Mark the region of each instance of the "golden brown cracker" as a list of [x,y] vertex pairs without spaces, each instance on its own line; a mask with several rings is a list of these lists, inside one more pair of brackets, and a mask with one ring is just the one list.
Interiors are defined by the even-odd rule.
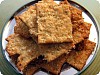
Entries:
[[74,37],[73,41],[74,39],[74,44],[76,44],[80,42],[86,38],[88,38],[90,33],[91,24],[86,22],[81,23],[79,25],[79,22],[77,26],[73,31],[73,39]]
[[12,56],[12,55],[19,54],[19,56],[17,60],[17,65],[18,69],[22,71],[27,65],[29,62],[35,59],[39,56],[39,52],[38,54],[39,51],[37,50],[37,46],[34,41],[31,40],[33,39],[26,39],[21,36],[17,34],[14,34],[10,35],[7,39],[8,43],[6,47],[6,49],[9,55]]
[[91,24],[83,21],[85,20],[82,18],[82,11],[79,9],[75,7],[71,6],[70,9],[71,13],[71,17],[73,26],[72,25],[73,29],[73,39],[74,37],[73,41],[74,39],[74,44],[76,44],[82,41],[83,40],[85,39],[83,38],[88,38],[90,33]]
[[[34,6],[30,6],[27,10],[20,15],[19,16],[22,21],[26,24],[29,29],[29,33],[30,33],[32,38],[34,39],[36,39],[37,33],[37,25],[36,21],[37,23],[36,16],[36,7]],[[35,40],[35,41],[36,41],[37,40]]]
[[51,62],[42,64],[41,67],[54,74],[57,75],[60,73],[62,67],[66,60],[66,54],[64,54],[62,55],[53,61]]
[[82,10],[79,9],[71,5],[70,4],[67,0],[63,1],[59,4],[62,5],[69,5],[70,7],[71,15],[71,19],[73,31],[72,36],[73,34],[73,40],[74,44],[76,44],[82,41],[83,40],[85,39],[83,38],[88,38],[90,33],[90,29],[91,25],[88,23],[84,22],[84,20],[82,16]]
[[77,30],[79,26],[83,24],[84,24],[84,20],[82,18],[81,20],[73,21],[72,20],[73,27],[72,25],[73,29],[73,33],[76,29],[77,27]]
[[73,41],[75,45],[76,44],[82,41],[83,40],[85,39],[82,37],[82,33],[78,31],[74,31],[73,34],[73,39],[74,37]]
[[23,70],[23,75],[33,75],[38,69],[38,67],[34,65],[29,65],[26,67],[27,68]]
[[68,54],[71,50],[73,48],[74,44],[70,43],[64,43],[62,44],[51,44],[39,45],[39,48],[42,54],[40,55],[44,55],[44,60],[47,60],[49,62],[55,59],[63,54],[66,54],[64,53]]
[[64,5],[65,4],[70,6],[71,16],[71,18],[72,22],[75,21],[83,19],[82,16],[82,10],[79,9],[73,6],[66,0],[63,1],[62,2],[61,0],[60,5]]
[[[69,55],[67,56],[67,63],[68,63],[77,69],[79,70],[82,70],[83,67],[85,66],[87,60],[94,49],[95,47],[95,43],[88,40],[85,40],[82,42],[83,44],[77,46],[78,50],[72,50],[72,52],[69,53]],[[78,48],[78,47],[80,47]],[[79,48],[81,48],[79,49]],[[81,50],[80,50],[81,49]]]
[[82,14],[82,10],[79,9],[73,6],[70,7],[71,15],[71,20],[74,21],[80,20],[83,19]]
[[[27,67],[22,71],[23,73],[23,75],[33,75],[38,69],[38,68],[35,63],[31,62],[27,65]],[[11,58],[13,63],[16,65],[17,63],[17,59],[19,55],[17,54],[9,57]]]
[[15,28],[14,26],[14,31],[16,34],[20,34],[22,36],[26,38],[29,38],[30,36],[30,34],[28,30],[29,30],[27,26],[26,27],[25,23],[20,20],[19,16],[15,16],[16,24]]
[[[80,27],[80,31],[81,31],[84,38],[88,38],[90,33],[90,29],[92,25],[92,24],[85,22],[84,23],[85,27],[84,25],[85,28]],[[83,31],[81,30],[84,29]]]
[[69,19],[68,15],[64,14],[65,13],[62,8],[62,6],[56,4],[50,3],[38,3],[36,4],[37,10],[36,8],[37,13],[37,17],[38,29],[38,43],[57,43],[68,42],[72,42],[72,24],[70,18]]

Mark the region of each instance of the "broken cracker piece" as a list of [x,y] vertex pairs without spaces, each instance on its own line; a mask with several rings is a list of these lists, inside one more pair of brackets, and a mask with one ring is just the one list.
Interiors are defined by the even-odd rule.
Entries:
[[80,43],[80,42],[85,39],[82,37],[82,33],[78,31],[74,31],[73,33],[73,37],[74,39],[73,40],[74,44]]
[[83,19],[82,14],[82,10],[79,9],[73,6],[70,7],[71,15],[71,20],[73,21],[77,21]]
[[6,49],[9,55],[10,56],[14,55],[19,54],[17,61],[17,66],[20,71],[21,71],[26,67],[29,62],[36,59],[39,55],[38,51],[39,52],[37,49],[37,46],[34,41],[31,40],[33,39],[26,39],[21,36],[17,34],[13,34],[11,35],[7,38],[8,43],[6,47]]
[[30,36],[30,34],[28,30],[29,30],[27,26],[26,26],[24,22],[22,22],[20,18],[18,17],[20,16],[15,16],[16,24],[15,28],[14,26],[14,31],[16,34],[20,34],[22,36],[26,38],[29,38]]
[[38,21],[37,19],[38,27],[38,43],[57,43],[68,42],[72,42],[72,24],[70,19],[71,18],[67,16],[63,10],[63,8],[61,7],[64,7],[57,4],[49,3],[37,3],[36,6],[37,10],[36,8],[37,13],[37,17]]
[[[76,69],[78,69],[78,70],[82,70],[83,67],[84,67],[85,64],[86,64],[86,62],[89,57],[94,49],[96,44],[95,43],[88,40],[85,40],[82,42],[83,44],[81,44],[77,46],[78,50],[72,50],[72,52],[69,53],[69,55],[67,56],[67,60],[66,61],[67,61],[67,63],[69,63],[71,66],[75,67]],[[80,47],[78,48],[78,47]],[[81,48],[79,49],[79,48]],[[81,50],[80,50],[81,49]]]
[[91,24],[86,22],[84,22],[79,24],[78,22],[77,29],[76,27],[73,31],[73,37],[74,39],[73,38],[74,44],[76,44],[80,42],[86,38],[88,38],[90,33]]
[[38,67],[34,65],[29,65],[26,67],[27,68],[23,70],[23,75],[33,75],[38,69]]
[[36,16],[36,7],[34,6],[30,6],[25,12],[20,15],[19,16],[22,21],[26,24],[29,30],[29,34],[30,33],[32,38],[36,41],[37,33],[37,29]]
[[82,14],[82,10],[79,9],[73,6],[66,0],[63,1],[62,2],[61,0],[60,5],[69,5],[71,13],[71,18],[72,22],[75,21],[77,21],[83,19]]
[[[85,28],[80,27],[79,31],[81,31],[83,33],[83,36],[84,38],[88,38],[90,33],[90,28],[91,28],[92,24],[86,22],[84,22]],[[83,29],[84,29],[84,30]],[[83,31],[82,31],[83,30]]]
[[66,58],[66,54],[64,54],[62,55],[53,61],[48,63],[42,64],[41,67],[50,72],[56,75],[58,75],[60,72],[62,67],[65,62]]

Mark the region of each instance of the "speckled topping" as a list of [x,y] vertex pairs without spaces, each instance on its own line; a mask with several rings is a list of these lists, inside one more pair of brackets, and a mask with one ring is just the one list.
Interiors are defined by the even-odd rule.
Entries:
[[[70,17],[67,17],[70,15],[66,15],[67,12],[67,14],[70,13],[66,10],[66,14],[65,11],[63,11],[63,7],[64,7],[66,6],[61,6],[56,4],[50,3],[38,3],[36,4],[37,10],[36,8],[37,12],[37,16],[38,30],[38,43],[57,43],[68,42],[72,42],[72,25]],[[67,6],[66,7],[68,10]]]
[[[70,52],[70,53],[67,57],[67,63],[68,63],[74,67],[79,70],[83,70],[82,69],[86,63],[87,60],[90,55],[94,49],[95,47],[95,43],[88,40],[85,40],[81,43],[83,44],[78,45],[76,49],[77,50],[72,50],[72,52]],[[77,49],[78,47],[78,51]]]
[[18,69],[22,71],[27,65],[29,62],[37,58],[41,55],[44,56],[44,60],[47,60],[49,62],[54,60],[63,54],[67,53],[67,54],[72,50],[69,50],[73,48],[73,44],[71,43],[65,44],[67,43],[63,44],[56,44],[46,45],[48,44],[44,45],[39,45],[34,42],[31,38],[29,39],[27,39],[17,34],[13,34],[11,35],[6,39],[8,42],[7,47],[6,45],[6,49],[9,55],[12,56],[18,54],[19,56],[17,60],[17,65]]
[[71,43],[66,44],[68,43],[66,43],[62,43],[64,44],[48,44],[42,45],[38,45],[40,50],[42,54],[40,55],[44,55],[44,60],[47,60],[49,62],[55,59],[63,54],[66,54],[64,53],[68,54],[70,52],[74,45]]
[[48,63],[41,64],[41,67],[45,69],[55,75],[59,75],[61,71],[61,69],[63,65],[66,61],[66,55],[64,54],[62,55],[53,61]]
[[92,24],[85,22],[81,23],[79,25],[79,22],[77,26],[73,31],[73,39],[74,37],[73,41],[74,39],[74,44],[76,44],[84,40],[84,39],[89,37],[91,25]]
[[22,37],[21,36],[16,34],[14,34],[10,35],[7,39],[8,43],[6,47],[6,49],[9,55],[11,56],[17,54],[19,54],[19,56],[17,60],[17,65],[18,69],[22,71],[27,65],[29,62],[37,58],[39,55],[36,44],[30,39],[26,39]]
[[25,23],[20,20],[19,16],[15,16],[16,24],[15,28],[14,26],[14,31],[16,34],[20,34],[22,36],[26,38],[29,38],[30,36],[30,34],[28,30],[29,30],[27,26],[26,27]]
[[35,39],[37,36],[37,29],[36,16],[36,7],[34,6],[30,6],[25,12],[20,15],[19,16],[22,21],[26,24],[29,30],[28,32],[29,32],[32,38],[36,41],[36,39]]

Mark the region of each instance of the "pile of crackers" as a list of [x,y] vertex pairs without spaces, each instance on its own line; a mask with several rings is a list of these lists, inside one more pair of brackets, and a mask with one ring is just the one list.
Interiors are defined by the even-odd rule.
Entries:
[[41,68],[44,69],[52,74],[59,75],[62,69],[64,63],[66,63],[78,70],[82,70],[85,65],[88,58],[91,54],[93,51],[95,47],[95,43],[91,41],[88,40],[88,39],[90,32],[91,24],[86,22],[84,22],[84,20],[82,16],[82,10],[79,9],[71,5],[67,0],[63,1],[58,4],[51,0],[43,0],[41,1],[40,1],[34,5],[31,5],[26,11],[19,15],[16,15],[15,18],[16,22],[16,26],[14,28],[14,34],[12,34],[6,39],[8,42],[6,48],[7,51],[9,55],[19,70],[23,72],[23,75],[32,75]]

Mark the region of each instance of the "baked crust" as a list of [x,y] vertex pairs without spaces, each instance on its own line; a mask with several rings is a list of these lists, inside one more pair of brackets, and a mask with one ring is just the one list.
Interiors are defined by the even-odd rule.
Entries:
[[22,20],[21,22],[21,18],[20,20],[19,16],[15,16],[16,24],[16,26],[14,28],[14,33],[19,34],[24,37],[27,38],[31,37],[30,36],[30,34],[28,30],[30,30],[28,28]]
[[[79,70],[82,70],[85,65],[87,60],[93,51],[95,47],[96,44],[95,43],[88,40],[85,40],[81,42],[80,45],[79,44],[76,48],[76,50],[72,50],[72,53],[71,51],[67,57],[67,61],[66,62],[70,64],[72,66]],[[78,48],[78,49],[77,50],[77,48]]]
[[[69,11],[68,8],[69,7],[65,5],[63,6],[57,5],[59,4],[55,4],[52,2],[48,3],[37,3],[36,6],[37,15],[38,31],[38,41],[39,45],[41,43],[59,43],[68,42],[72,42],[73,38],[72,37],[72,25],[71,20],[69,16],[70,15],[66,15],[70,12],[67,11]],[[66,6],[67,9],[66,12],[68,12],[68,13],[66,14],[63,9],[63,7],[65,7]]]

